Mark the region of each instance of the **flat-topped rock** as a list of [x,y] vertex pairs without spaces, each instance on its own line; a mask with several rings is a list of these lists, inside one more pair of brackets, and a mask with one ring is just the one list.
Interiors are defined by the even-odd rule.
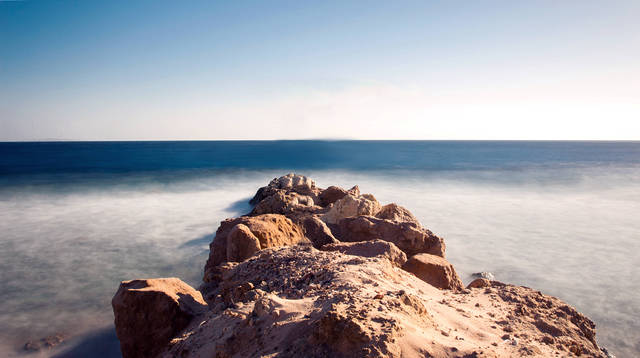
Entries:
[[158,278],[139,280],[123,281],[112,300],[112,306],[114,311],[116,332],[119,340],[123,356],[128,358],[135,357],[153,357],[168,345],[169,341],[187,326],[192,318],[206,311],[207,305],[201,294],[178,278]]
[[415,276],[439,289],[460,290],[464,288],[463,284],[452,265],[445,259],[439,256],[424,253],[411,256],[403,267],[403,269],[414,274]]
[[[250,252],[255,253],[258,244],[260,250],[272,247],[298,244],[303,243],[311,243],[303,234],[301,229],[289,219],[283,215],[273,214],[267,214],[249,217],[242,217],[223,221],[217,231],[214,239],[210,246],[210,255],[205,268],[205,281],[208,281],[207,271],[223,262],[230,261],[241,261],[247,258]],[[243,249],[240,244],[233,244],[232,248],[228,249],[230,240],[240,240],[240,242],[249,244],[251,248]],[[230,235],[234,229],[239,223],[247,227],[238,232],[230,239]],[[252,236],[256,238],[258,243],[252,240]]]

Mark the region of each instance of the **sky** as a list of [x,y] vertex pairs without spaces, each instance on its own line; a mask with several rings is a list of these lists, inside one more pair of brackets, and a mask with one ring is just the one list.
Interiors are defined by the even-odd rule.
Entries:
[[385,139],[640,140],[640,1],[257,1],[0,1],[0,141],[49,140],[197,140],[276,139]]

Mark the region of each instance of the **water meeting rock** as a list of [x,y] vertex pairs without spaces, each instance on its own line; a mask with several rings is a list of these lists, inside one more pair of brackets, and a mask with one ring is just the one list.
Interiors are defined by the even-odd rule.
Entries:
[[124,281],[113,299],[116,329],[124,358],[139,357],[428,357],[605,356],[595,341],[595,324],[561,300],[531,289],[483,279],[475,280],[465,289],[453,266],[444,257],[444,240],[424,227],[409,210],[393,203],[383,206],[370,194],[361,195],[358,186],[346,191],[338,187],[320,188],[309,178],[290,173],[259,189],[253,199],[254,210],[246,216],[224,220],[220,225],[213,240],[199,292],[176,278]]

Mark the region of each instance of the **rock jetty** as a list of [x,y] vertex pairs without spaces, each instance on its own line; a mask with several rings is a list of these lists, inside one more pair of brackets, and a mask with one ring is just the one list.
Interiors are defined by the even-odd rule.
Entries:
[[217,230],[204,271],[203,283],[197,290],[176,278],[145,279],[122,282],[112,301],[116,330],[124,357],[477,357],[559,356],[606,357],[595,341],[595,326],[592,321],[561,300],[532,289],[479,278],[464,287],[453,266],[446,260],[444,240],[422,226],[410,211],[396,204],[381,205],[372,194],[361,194],[357,186],[347,190],[336,186],[321,190],[309,177],[288,174],[259,189],[251,201],[255,208],[245,216],[224,220]]

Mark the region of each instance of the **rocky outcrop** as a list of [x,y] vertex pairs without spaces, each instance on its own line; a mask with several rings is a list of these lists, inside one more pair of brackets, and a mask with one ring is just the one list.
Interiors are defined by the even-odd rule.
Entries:
[[338,224],[341,220],[362,215],[374,215],[378,213],[381,208],[380,204],[372,194],[364,194],[357,196],[351,195],[347,195],[332,204],[327,212],[320,218],[328,224]]
[[309,178],[304,176],[291,173],[279,178],[275,178],[266,186],[259,189],[250,201],[253,206],[259,203],[263,200],[279,192],[286,193],[292,192],[309,196],[315,199],[321,191],[321,189],[317,188],[315,182]]
[[184,329],[194,317],[205,312],[208,304],[202,299],[202,294],[177,278],[160,278],[158,279],[136,280],[122,282],[112,301],[117,336],[120,341],[121,350],[124,357],[151,357],[156,355],[168,345],[169,341]]
[[331,186],[326,189],[320,193],[319,198],[322,206],[327,206],[341,199],[345,196],[348,195],[348,191],[342,188],[335,186]]
[[[243,261],[260,250],[272,247],[291,245],[310,242],[303,234],[301,229],[285,216],[274,214],[267,214],[251,217],[242,217],[234,219],[228,219],[222,222],[210,247],[210,255],[205,268],[205,281],[208,281],[208,271],[223,262],[232,261]],[[242,243],[250,243],[250,247],[243,248]],[[235,229],[237,225],[243,225],[242,230]],[[233,244],[232,240],[240,240]],[[230,233],[235,230],[233,237]],[[258,239],[258,244],[253,240]]]
[[409,258],[409,260],[404,264],[403,269],[413,274],[417,277],[433,286],[441,289],[460,290],[464,288],[461,280],[452,265],[445,259],[441,257],[429,254],[418,254]]
[[316,216],[298,216],[293,219],[296,224],[301,227],[305,237],[310,240],[315,248],[321,248],[323,245],[340,242],[333,236],[333,234],[326,224]]
[[408,257],[419,253],[427,253],[443,257],[445,253],[445,245],[443,239],[434,234],[430,231],[412,222],[395,222],[370,216],[356,216],[342,219],[337,226],[336,236],[339,240],[348,242],[363,241],[378,239],[391,242],[407,254]]
[[321,251],[338,251],[344,254],[365,257],[382,257],[388,259],[393,264],[401,268],[407,261],[407,256],[392,243],[381,240],[370,240],[372,241],[356,242],[350,243],[342,242],[325,245],[321,247]]
[[311,196],[299,194],[295,192],[289,192],[279,191],[267,197],[258,203],[251,212],[251,215],[256,215],[273,213],[278,214],[285,214],[283,215],[298,213],[314,213],[323,210],[320,206],[315,205],[314,200]]
[[420,224],[418,220],[410,211],[405,208],[394,203],[383,206],[378,212],[375,216],[378,218],[392,221],[397,222],[406,222],[413,223],[419,226]]
[[409,210],[395,204],[382,205],[370,194],[361,195],[358,187],[347,190],[338,187],[320,188],[310,179],[299,175],[288,174],[259,189],[251,202],[256,206],[249,215],[223,221],[216,233],[205,268],[203,283],[197,291],[177,279],[136,280],[123,282],[113,300],[116,327],[124,357],[365,357],[495,357],[518,356],[604,356],[595,342],[595,326],[590,320],[562,301],[528,288],[510,285],[484,278],[476,279],[465,289],[453,266],[445,258],[444,240],[425,228]]
[[369,258],[346,255],[336,251],[326,252],[303,246],[290,246],[261,251],[251,259],[227,268],[224,280],[207,292],[210,310],[196,319],[180,334],[173,338],[158,357],[237,357],[270,356],[296,357],[474,357],[569,356],[600,356],[600,351],[591,338],[595,332],[591,322],[561,301],[527,288],[501,284],[486,288],[461,291],[440,290],[392,264],[388,259],[377,257]]

